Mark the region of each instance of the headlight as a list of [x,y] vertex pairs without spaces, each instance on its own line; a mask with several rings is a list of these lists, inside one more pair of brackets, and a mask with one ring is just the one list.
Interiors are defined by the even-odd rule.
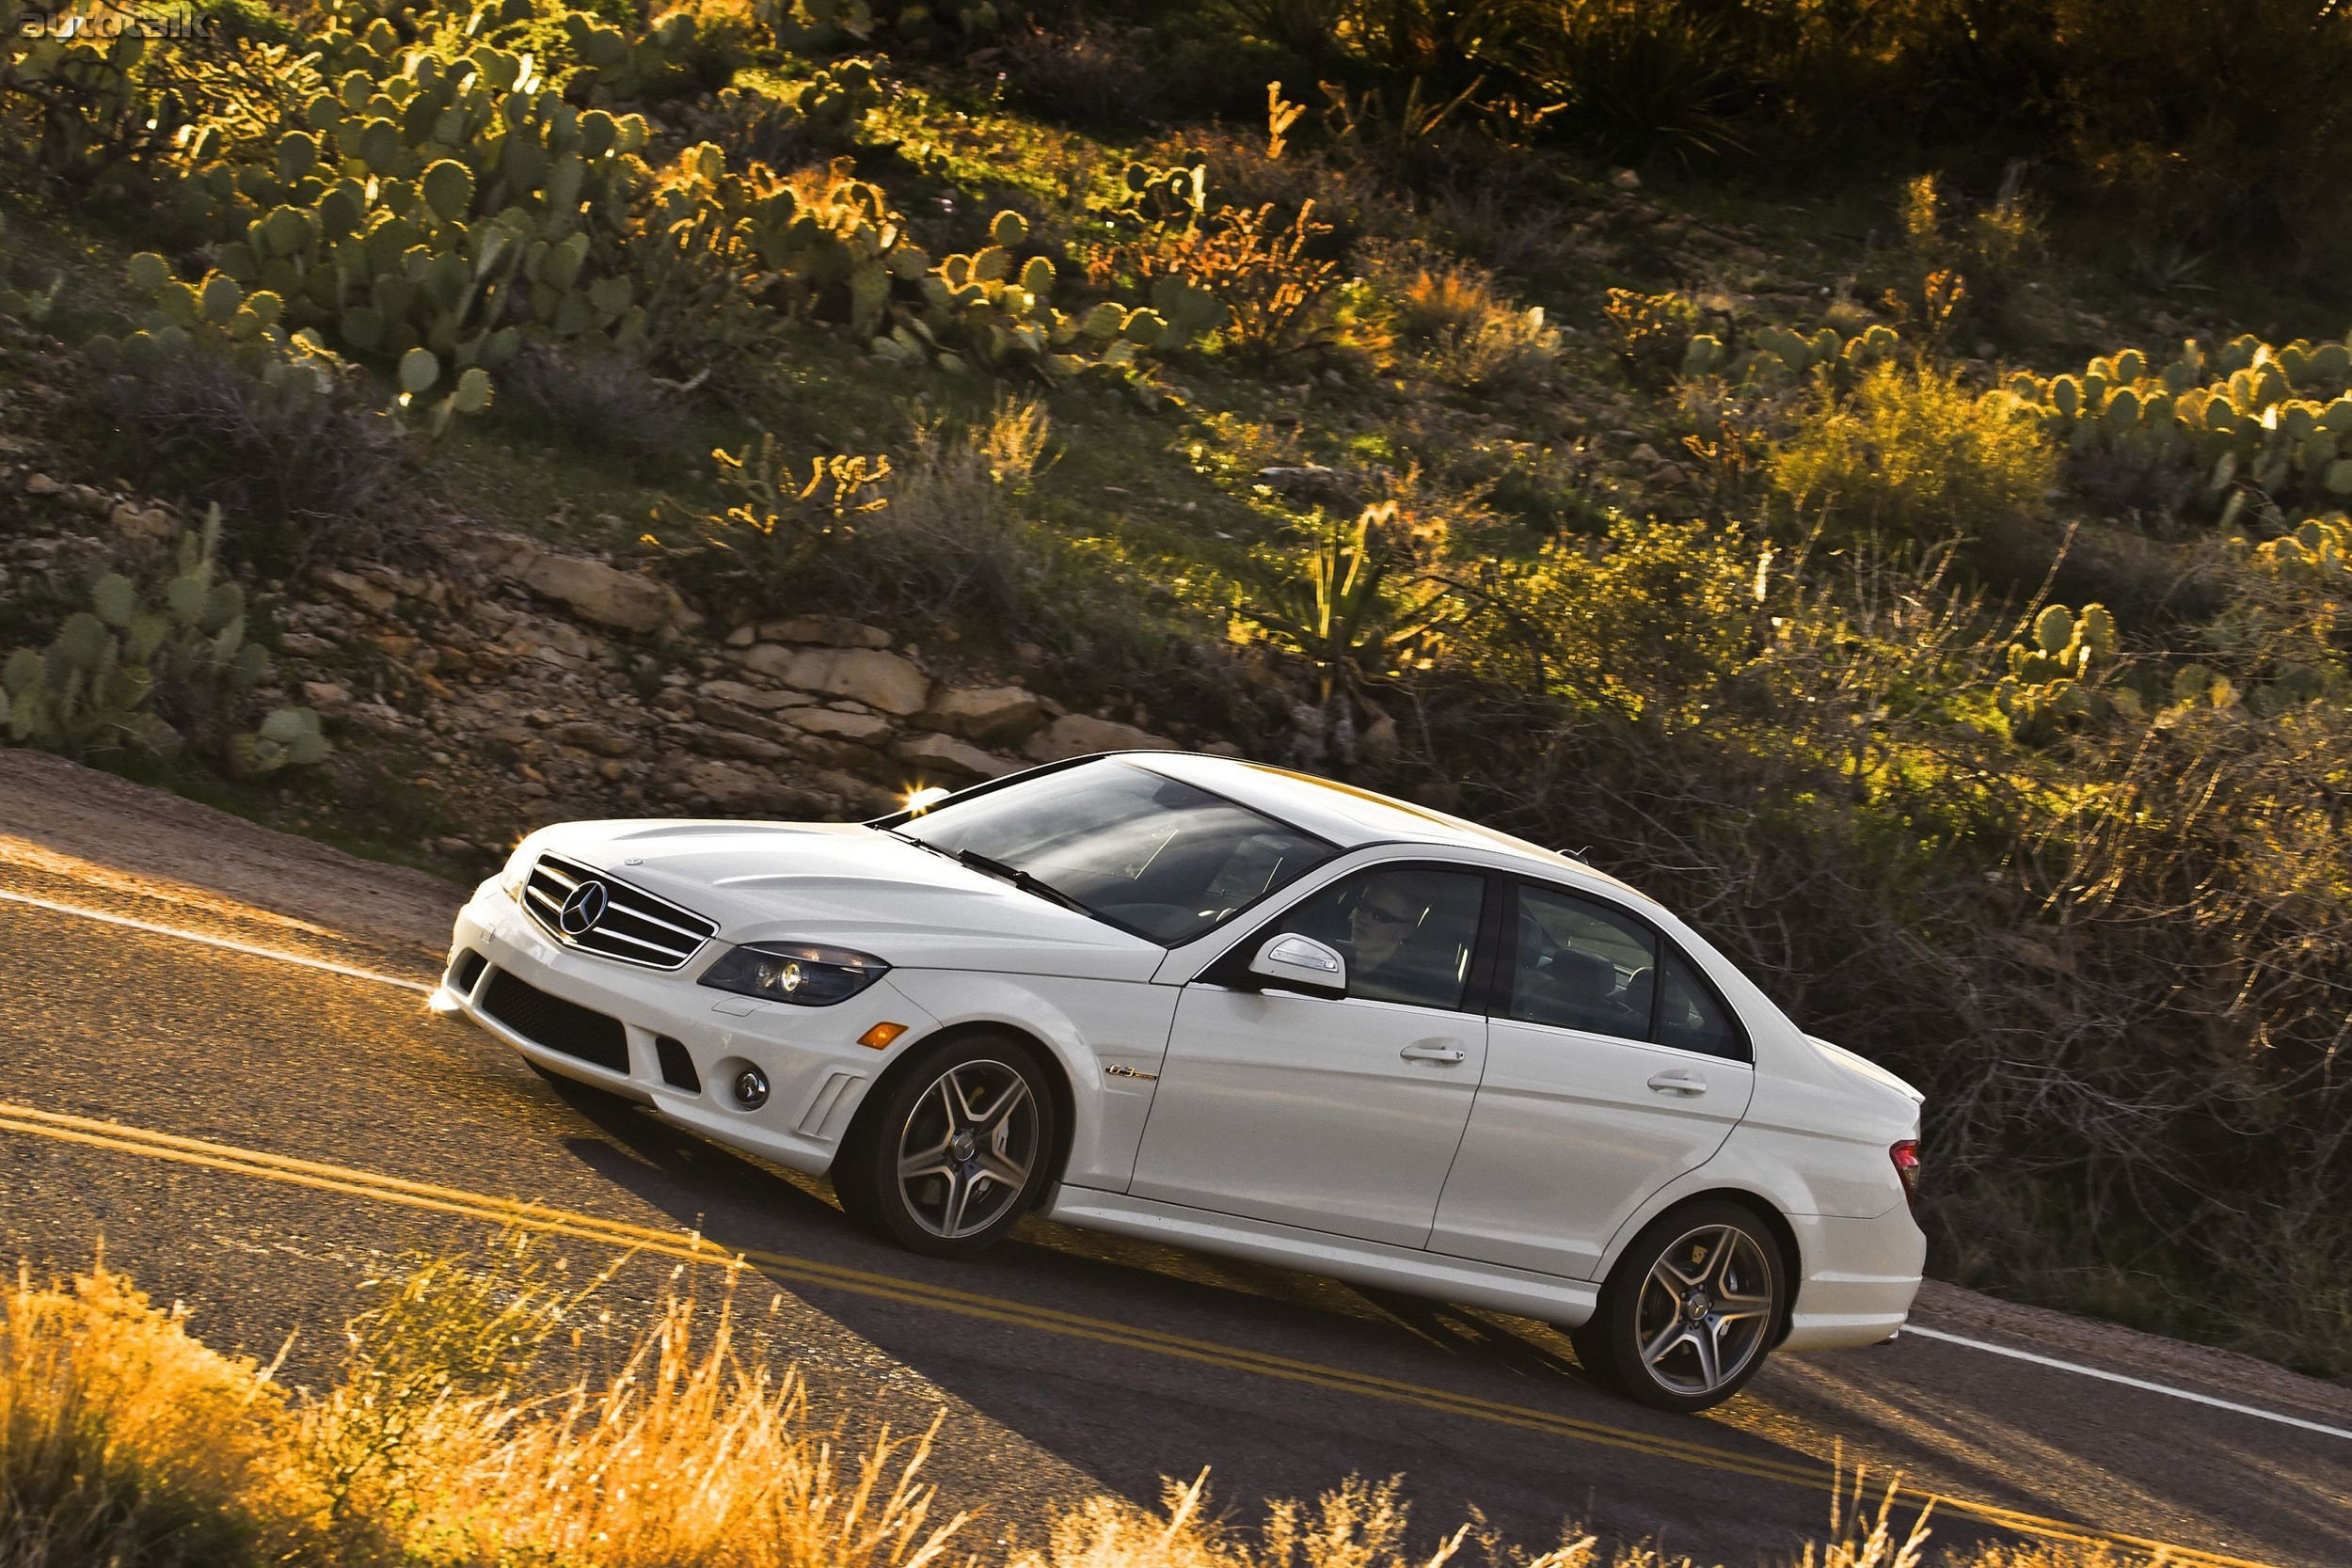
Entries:
[[883,960],[856,951],[813,944],[770,943],[734,947],[702,975],[700,985],[768,1000],[812,1007],[832,1005],[851,998],[880,978],[890,968]]
[[530,871],[537,857],[537,851],[527,837],[510,855],[497,879],[498,886],[515,902],[521,904]]

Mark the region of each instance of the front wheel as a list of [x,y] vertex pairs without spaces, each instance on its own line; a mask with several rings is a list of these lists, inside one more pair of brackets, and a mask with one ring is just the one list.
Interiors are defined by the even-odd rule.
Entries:
[[937,1257],[962,1258],[984,1251],[1011,1228],[1042,1189],[1055,1135],[1054,1108],[1043,1068],[1031,1047],[1007,1036],[965,1038],[941,1050],[888,1087],[837,1160],[834,1179],[846,1213],[865,1226],[913,1250]]
[[1594,1318],[1570,1334],[1581,1362],[1595,1377],[1643,1403],[1686,1414],[1709,1408],[1731,1398],[1761,1368],[1788,1301],[1784,1263],[1776,1242],[1753,1212],[1733,1202],[1705,1202],[1668,1213],[1641,1232],[1605,1283]]

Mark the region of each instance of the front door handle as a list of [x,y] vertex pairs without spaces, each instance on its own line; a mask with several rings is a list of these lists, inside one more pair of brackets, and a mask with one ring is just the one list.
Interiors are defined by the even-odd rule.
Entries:
[[1692,1097],[1704,1094],[1708,1089],[1705,1081],[1696,1074],[1686,1070],[1677,1069],[1659,1073],[1647,1079],[1647,1087],[1657,1092]]
[[1462,1049],[1435,1041],[1412,1044],[1403,1048],[1399,1054],[1406,1060],[1431,1062],[1448,1066],[1459,1064],[1466,1059],[1466,1053]]

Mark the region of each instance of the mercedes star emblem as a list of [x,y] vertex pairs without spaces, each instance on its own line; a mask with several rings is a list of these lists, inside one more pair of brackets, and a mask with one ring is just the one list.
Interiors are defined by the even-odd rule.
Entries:
[[602,917],[609,905],[609,891],[602,881],[591,879],[580,881],[568,895],[560,912],[558,924],[565,935],[577,938],[591,930]]

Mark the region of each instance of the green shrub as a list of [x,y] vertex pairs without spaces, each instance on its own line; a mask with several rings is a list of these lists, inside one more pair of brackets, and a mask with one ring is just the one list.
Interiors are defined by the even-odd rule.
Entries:
[[1982,540],[2003,552],[2018,548],[2020,526],[2038,515],[2058,475],[2058,455],[2036,420],[2021,411],[2007,395],[1979,396],[1942,371],[1886,363],[1866,372],[1851,396],[1827,398],[1773,453],[1773,478],[1780,492],[1803,514],[1818,513],[1840,532],[1872,531],[1925,542],[1960,535]]

